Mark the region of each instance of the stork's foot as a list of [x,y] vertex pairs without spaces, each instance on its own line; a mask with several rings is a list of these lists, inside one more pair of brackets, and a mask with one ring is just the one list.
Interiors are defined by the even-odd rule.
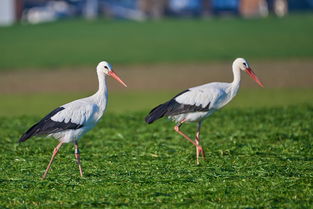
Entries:
[[83,172],[81,163],[80,158],[80,152],[79,150],[77,141],[76,140],[74,144],[75,148],[75,156],[77,164],[79,168],[80,176],[83,177]]
[[201,154],[202,157],[205,161],[205,153],[203,149],[199,144],[196,148],[196,164],[199,165],[199,155]]

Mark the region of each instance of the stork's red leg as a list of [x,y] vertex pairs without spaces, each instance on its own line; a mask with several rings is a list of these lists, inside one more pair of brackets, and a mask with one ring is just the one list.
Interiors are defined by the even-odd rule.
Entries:
[[51,159],[42,177],[44,179],[45,179],[48,172],[55,157],[59,150],[63,144],[63,142],[60,142],[54,149]]
[[174,130],[181,135],[186,139],[189,141],[196,147],[197,151],[197,152],[202,153],[203,153],[203,150],[201,146],[199,145],[194,141],[190,138],[184,133],[180,130],[181,125],[185,122],[184,120],[182,121],[174,127]]
[[[200,142],[200,131],[202,123],[201,120],[198,124],[196,135],[195,139],[195,143],[199,146]],[[196,149],[196,154],[197,164],[199,164],[199,156],[200,152],[202,156],[205,160],[205,154],[203,149],[201,148],[200,150],[197,146]]]
[[83,175],[82,166],[81,165],[80,158],[80,154],[77,141],[76,140],[74,144],[75,148],[75,158],[76,158],[80,173],[81,178]]

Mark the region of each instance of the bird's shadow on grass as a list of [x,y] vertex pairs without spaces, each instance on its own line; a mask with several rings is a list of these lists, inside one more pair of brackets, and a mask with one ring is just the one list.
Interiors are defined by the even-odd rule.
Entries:
[[97,207],[101,207],[118,206],[127,206],[129,205],[125,203],[115,204],[112,203],[107,201],[81,201],[76,203],[70,206],[76,208],[86,207],[90,207],[92,208]]
[[0,183],[1,185],[11,183],[15,183],[13,184],[17,183],[21,183],[22,184],[26,183],[30,184],[28,183],[33,183],[37,182],[35,180],[31,181],[26,179],[0,179]]
[[280,160],[283,161],[289,160],[294,161],[313,161],[313,157],[301,156],[290,156],[280,155],[273,153],[257,152],[256,151],[256,155],[260,156],[265,157],[275,158]]

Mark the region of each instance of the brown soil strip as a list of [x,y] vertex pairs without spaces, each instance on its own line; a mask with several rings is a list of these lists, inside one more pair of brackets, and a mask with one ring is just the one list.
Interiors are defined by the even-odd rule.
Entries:
[[[184,64],[168,64],[148,65],[126,66],[115,66],[115,70],[128,85],[128,89],[124,88],[117,83],[109,79],[109,85],[111,90],[119,91],[138,90],[153,90],[182,89],[214,81],[223,81],[228,82],[232,80],[231,63]],[[53,71],[41,70],[31,70],[7,72],[0,73],[0,93],[4,94],[17,93],[61,92],[93,92],[97,87],[98,83],[95,69],[89,68],[90,69],[57,69]],[[313,88],[313,60],[300,61],[272,61],[256,62],[250,63],[255,72],[268,88]],[[247,75],[243,75],[242,87],[252,87],[256,88],[257,86]]]

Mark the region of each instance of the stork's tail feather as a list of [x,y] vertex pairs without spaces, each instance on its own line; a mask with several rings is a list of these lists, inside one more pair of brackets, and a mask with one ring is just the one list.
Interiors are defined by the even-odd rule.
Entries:
[[161,104],[156,107],[150,111],[150,112],[145,118],[146,123],[150,124],[154,122],[156,120],[162,118],[166,114],[168,105],[167,105],[168,103],[169,102],[162,104]]
[[37,123],[30,128],[23,134],[19,140],[19,142],[23,142],[30,138],[31,138],[31,137],[36,135],[38,131],[38,124],[40,123]]

